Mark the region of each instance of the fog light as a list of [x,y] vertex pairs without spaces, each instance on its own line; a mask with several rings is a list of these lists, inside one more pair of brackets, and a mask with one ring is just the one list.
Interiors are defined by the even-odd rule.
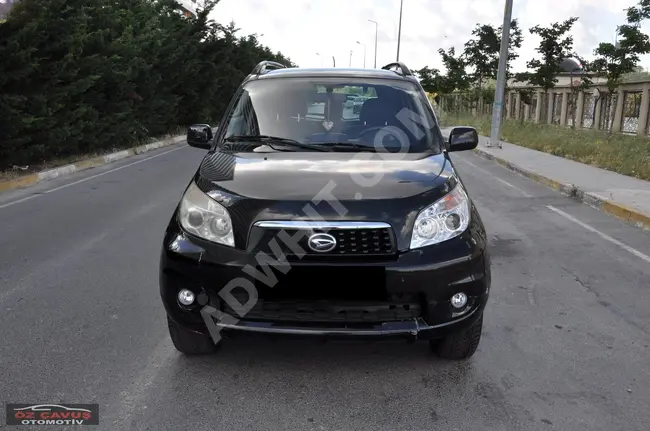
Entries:
[[183,305],[187,306],[191,305],[194,301],[195,297],[194,293],[189,290],[185,289],[182,289],[178,294],[178,301]]
[[466,294],[465,294],[461,292],[454,294],[451,299],[451,305],[454,307],[459,309],[465,306],[467,302],[467,298]]

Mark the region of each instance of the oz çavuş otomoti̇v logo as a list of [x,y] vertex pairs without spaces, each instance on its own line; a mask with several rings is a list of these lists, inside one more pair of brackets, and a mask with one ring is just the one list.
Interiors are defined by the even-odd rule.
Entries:
[[99,404],[6,404],[6,425],[98,425]]

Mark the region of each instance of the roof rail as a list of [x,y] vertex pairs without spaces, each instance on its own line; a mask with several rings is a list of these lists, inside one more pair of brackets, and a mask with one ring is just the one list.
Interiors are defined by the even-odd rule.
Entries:
[[286,68],[286,66],[280,63],[272,61],[261,61],[254,69],[251,73],[251,75],[259,75],[265,73],[267,70],[272,69],[277,69]]
[[396,69],[395,72],[400,73],[403,76],[411,76],[413,75],[409,68],[403,63],[401,62],[395,62],[386,65],[381,69],[388,70],[393,70],[393,68],[399,68],[399,72]]

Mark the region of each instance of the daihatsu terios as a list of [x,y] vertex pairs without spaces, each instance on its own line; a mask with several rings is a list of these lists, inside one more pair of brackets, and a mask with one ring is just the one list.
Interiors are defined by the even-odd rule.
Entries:
[[[314,69],[288,68],[273,62],[261,62],[241,84],[216,130],[203,123],[189,127],[187,144],[209,150],[186,189],[164,235],[160,269],[160,291],[167,315],[170,335],[176,348],[187,355],[214,352],[231,336],[246,333],[324,337],[402,337],[413,340],[428,340],[434,352],[445,359],[464,359],[473,355],[480,341],[484,310],[490,291],[491,274],[486,235],[481,218],[451,160],[449,152],[474,149],[479,142],[476,129],[456,126],[445,140],[430,103],[418,81],[403,63],[393,63],[381,69]],[[350,93],[367,98],[358,114],[345,103]]]

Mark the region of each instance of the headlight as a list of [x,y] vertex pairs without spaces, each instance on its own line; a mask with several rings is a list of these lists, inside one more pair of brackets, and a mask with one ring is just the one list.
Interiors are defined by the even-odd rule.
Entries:
[[440,243],[455,237],[459,235],[467,229],[470,217],[469,206],[469,199],[460,182],[458,182],[455,188],[442,198],[419,213],[416,219],[413,230],[410,247],[412,249]]
[[183,197],[181,203],[179,216],[181,226],[188,232],[209,241],[234,247],[234,238],[231,220],[228,211],[221,205],[202,192],[193,182],[188,188]]

